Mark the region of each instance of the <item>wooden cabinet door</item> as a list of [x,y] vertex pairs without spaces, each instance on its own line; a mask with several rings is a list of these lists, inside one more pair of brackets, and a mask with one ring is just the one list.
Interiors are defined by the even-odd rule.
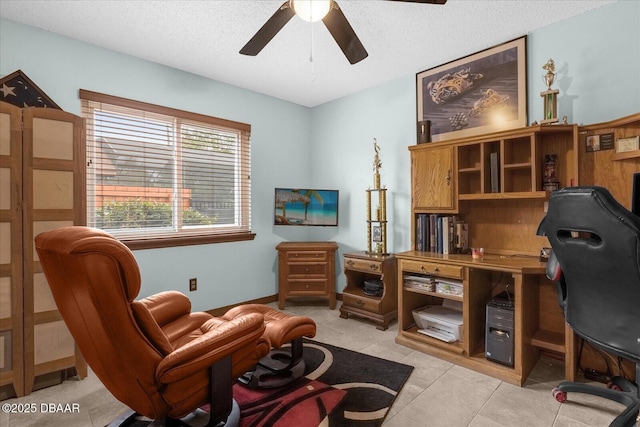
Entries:
[[453,148],[449,146],[439,148],[418,150],[412,151],[412,209],[427,210],[432,212],[443,211],[452,211],[457,208],[456,203],[453,178],[454,174],[454,165]]

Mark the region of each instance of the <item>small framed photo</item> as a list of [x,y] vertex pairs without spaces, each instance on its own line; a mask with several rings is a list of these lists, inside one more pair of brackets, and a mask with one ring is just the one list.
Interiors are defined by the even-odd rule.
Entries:
[[587,136],[586,143],[586,151],[588,152],[599,151],[600,149],[600,135],[589,135],[591,136]]
[[640,148],[640,136],[636,136],[632,137],[621,138],[617,139],[615,145],[616,153],[621,153],[639,150]]
[[373,242],[382,242],[382,236],[381,227],[378,225],[376,225],[372,227],[372,238]]

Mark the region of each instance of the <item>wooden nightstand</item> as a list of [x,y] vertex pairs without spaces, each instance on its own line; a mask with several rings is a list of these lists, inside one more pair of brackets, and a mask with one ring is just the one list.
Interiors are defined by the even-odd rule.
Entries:
[[[379,324],[377,329],[386,330],[390,321],[398,315],[396,259],[393,255],[385,255],[369,254],[365,252],[344,254],[344,271],[347,283],[343,291],[343,303],[340,309],[340,317],[345,318],[350,314],[370,319]],[[382,281],[381,295],[367,295],[364,291],[364,281]]]
[[295,297],[324,297],[329,299],[330,308],[334,309],[336,304],[335,281],[335,256],[338,246],[335,242],[284,242],[277,245],[278,255],[278,301],[280,309],[284,309],[286,298]]

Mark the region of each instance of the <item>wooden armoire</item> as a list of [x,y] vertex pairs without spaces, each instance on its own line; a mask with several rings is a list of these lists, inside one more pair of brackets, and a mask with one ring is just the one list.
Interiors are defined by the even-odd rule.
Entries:
[[41,232],[62,226],[86,224],[85,146],[83,124],[81,117],[56,109],[36,107],[20,108],[0,101],[0,399],[30,394],[33,389],[58,382],[70,373],[83,378],[87,373],[87,367],[58,311],[41,268],[34,246],[34,237]]

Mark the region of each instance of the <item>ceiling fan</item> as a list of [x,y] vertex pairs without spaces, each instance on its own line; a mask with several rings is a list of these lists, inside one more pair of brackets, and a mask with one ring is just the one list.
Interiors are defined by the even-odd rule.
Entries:
[[[324,24],[339,46],[350,63],[354,64],[366,58],[369,55],[346,18],[338,4],[335,0],[286,0],[240,51],[243,55],[256,56],[286,24],[296,14],[306,21],[313,22],[322,20]],[[389,0],[392,1],[433,4],[445,4],[447,0]]]

